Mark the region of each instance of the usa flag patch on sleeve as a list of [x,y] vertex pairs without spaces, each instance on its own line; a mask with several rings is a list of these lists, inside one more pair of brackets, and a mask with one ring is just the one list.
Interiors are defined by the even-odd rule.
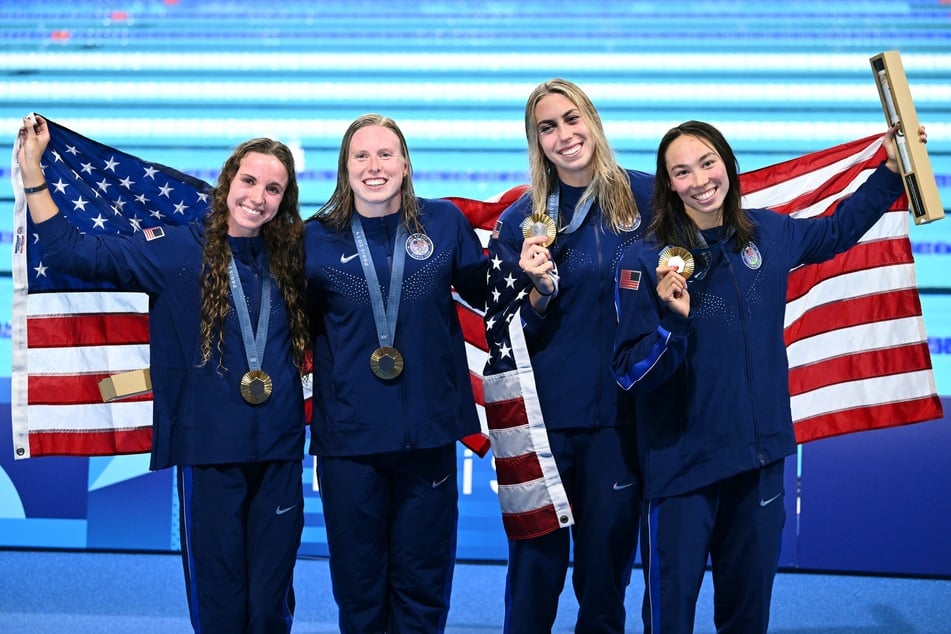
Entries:
[[151,241],[165,236],[164,229],[160,226],[143,229],[143,233],[147,241]]
[[492,239],[498,239],[500,234],[501,229],[503,224],[501,220],[498,220],[495,225],[493,230],[491,234]]
[[621,269],[618,284],[620,289],[638,290],[642,273],[639,271],[625,269]]

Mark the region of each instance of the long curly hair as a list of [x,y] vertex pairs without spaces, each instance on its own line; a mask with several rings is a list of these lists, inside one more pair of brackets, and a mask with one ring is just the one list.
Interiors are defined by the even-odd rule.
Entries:
[[304,229],[299,210],[299,190],[292,152],[283,143],[267,138],[255,138],[240,144],[224,163],[214,189],[211,210],[205,218],[205,239],[201,280],[200,331],[201,337],[200,352],[203,365],[213,357],[213,350],[217,350],[220,364],[223,349],[226,318],[231,308],[229,280],[230,246],[228,240],[228,223],[230,215],[227,200],[232,182],[244,157],[251,152],[275,156],[287,170],[288,182],[276,215],[262,227],[261,234],[268,256],[270,271],[284,300],[288,316],[294,361],[301,368],[309,339],[308,325],[305,308],[304,241]]
[[545,97],[552,94],[561,94],[577,107],[587,126],[593,146],[593,178],[580,199],[579,204],[591,197],[597,201],[608,224],[615,232],[633,224],[638,214],[637,206],[630,187],[630,181],[626,171],[618,165],[603,129],[601,119],[593,103],[580,87],[566,79],[554,78],[538,85],[529,96],[525,109],[525,127],[527,140],[533,213],[543,213],[546,208],[548,195],[556,190],[558,183],[556,168],[545,155],[540,143],[535,112],[538,103]]
[[724,200],[722,214],[722,225],[725,230],[730,229],[734,231],[732,245],[737,252],[753,239],[753,223],[741,206],[742,193],[740,183],[738,161],[733,150],[721,132],[709,123],[690,120],[673,127],[663,136],[658,148],[653,197],[655,216],[647,232],[654,233],[660,243],[676,245],[694,249],[702,247],[695,224],[687,214],[683,200],[673,190],[666,163],[666,153],[673,140],[685,135],[693,136],[716,152],[724,162],[728,177],[729,188]]
[[368,113],[357,118],[350,124],[343,137],[339,151],[336,186],[328,201],[307,220],[319,220],[333,227],[339,231],[349,227],[354,207],[354,193],[349,181],[348,161],[352,139],[356,132],[365,127],[372,126],[380,126],[391,130],[396,136],[400,145],[400,151],[407,168],[401,184],[401,223],[411,232],[424,232],[419,219],[419,206],[412,183],[412,166],[408,146],[402,131],[393,119],[380,114]]

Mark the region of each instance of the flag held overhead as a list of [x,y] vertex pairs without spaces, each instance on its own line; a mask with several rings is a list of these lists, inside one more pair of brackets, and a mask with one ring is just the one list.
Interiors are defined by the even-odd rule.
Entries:
[[[148,297],[142,293],[119,292],[110,284],[81,280],[55,271],[45,264],[43,248],[34,235],[16,159],[17,145],[14,141],[11,178],[16,198],[14,210],[15,243],[13,262],[11,417],[15,458],[55,455],[113,455],[148,452],[151,445],[151,393],[147,390],[106,389],[106,395],[125,393],[124,397],[104,399],[99,382],[123,373],[149,367]],[[50,128],[50,142],[41,162],[52,198],[65,218],[85,233],[158,235],[166,225],[201,221],[208,208],[212,186],[199,179],[160,164],[149,162],[82,136],[44,117]]]

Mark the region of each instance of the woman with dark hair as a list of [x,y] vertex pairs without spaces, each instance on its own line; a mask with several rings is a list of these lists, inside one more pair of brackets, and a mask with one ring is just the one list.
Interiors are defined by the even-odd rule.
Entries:
[[189,611],[195,632],[288,632],[294,614],[293,573],[303,525],[302,461],[305,432],[301,368],[309,337],[304,309],[303,226],[298,207],[298,190],[292,154],[285,145],[268,139],[254,139],[241,144],[223,165],[204,225],[195,223],[127,236],[83,235],[60,214],[45,182],[40,160],[51,138],[46,120],[24,118],[17,157],[33,227],[44,248],[44,264],[77,277],[112,282],[118,289],[149,294],[150,372],[153,394],[152,470],[177,466],[182,553]]
[[442,632],[446,626],[455,556],[458,495],[456,441],[479,430],[463,339],[452,291],[474,306],[484,305],[487,262],[478,239],[462,212],[449,201],[418,198],[414,193],[409,153],[405,138],[392,118],[370,113],[353,120],[343,138],[339,153],[337,185],[330,199],[306,224],[306,273],[314,331],[314,399],[311,453],[317,456],[318,477],[326,527],[332,579],[341,632]]
[[639,454],[644,476],[645,517],[644,522],[646,597],[643,616],[647,632],[688,633],[694,629],[695,606],[709,556],[712,562],[716,631],[749,634],[767,631],[773,581],[777,568],[784,520],[784,460],[797,450],[790,408],[787,360],[783,332],[788,273],[800,264],[824,262],[854,245],[904,191],[893,142],[894,128],[885,135],[886,160],[830,215],[801,220],[766,209],[742,209],[737,159],[723,135],[710,124],[691,120],[668,131],[659,145],[654,193],[655,217],[645,240],[626,251],[619,265],[617,304],[619,319],[613,367],[619,386],[636,394]]
[[[506,586],[505,631],[520,634],[551,632],[573,551],[572,587],[579,604],[576,632],[625,632],[625,596],[637,547],[641,484],[636,454],[633,400],[616,386],[610,368],[616,322],[614,303],[614,273],[620,254],[639,237],[650,218],[651,175],[624,169],[616,162],[595,106],[580,87],[564,79],[553,79],[536,86],[526,102],[525,117],[530,183],[529,190],[502,214],[488,246],[491,265],[485,322],[489,356],[484,386],[504,524],[510,541]],[[522,396],[524,407],[507,407],[517,393]]]

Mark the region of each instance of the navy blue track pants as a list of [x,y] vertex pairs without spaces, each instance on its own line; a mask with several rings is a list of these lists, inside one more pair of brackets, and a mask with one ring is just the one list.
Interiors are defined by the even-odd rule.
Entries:
[[592,430],[548,431],[549,442],[575,518],[575,526],[530,539],[509,541],[509,559],[506,586],[505,632],[513,634],[550,633],[557,614],[558,602],[567,574],[572,539],[574,543],[572,585],[579,607],[575,633],[624,634],[626,615],[624,600],[636,552],[641,502],[641,481],[637,464],[634,426]]
[[189,610],[193,629],[198,634],[273,633],[290,631],[294,611],[293,574],[303,526],[303,509],[302,461],[271,462],[178,467],[182,554]]
[[458,491],[456,447],[452,444],[441,447],[355,457],[318,457],[318,474],[330,556],[329,562],[334,594],[339,610],[339,626],[342,634],[385,632],[389,634],[431,634],[444,631],[449,609],[452,577],[455,565]]
[[695,609],[709,556],[711,562],[715,597],[714,618],[717,631],[722,634],[754,634],[767,632],[773,583],[778,566],[785,515],[784,500],[784,459],[759,469],[745,472],[684,495],[647,501],[642,549],[647,587],[643,612],[645,631],[654,634],[691,634],[694,630]]

